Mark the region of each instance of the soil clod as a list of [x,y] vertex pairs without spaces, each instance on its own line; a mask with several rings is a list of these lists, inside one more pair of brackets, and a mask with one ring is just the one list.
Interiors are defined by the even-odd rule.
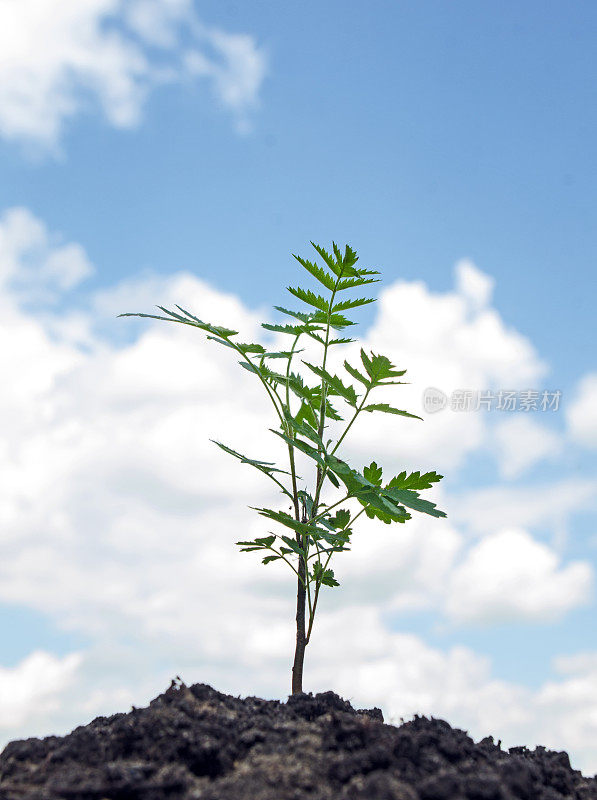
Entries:
[[333,692],[294,695],[285,703],[249,697],[243,699],[223,694],[202,683],[188,687],[179,679],[146,707],[96,719],[63,737],[51,736],[10,742],[0,755],[0,800],[597,800],[597,776],[590,778],[571,768],[567,753],[538,748],[515,747],[506,752],[488,736],[477,743],[444,720],[419,716],[397,727],[385,724],[380,709],[358,710]]

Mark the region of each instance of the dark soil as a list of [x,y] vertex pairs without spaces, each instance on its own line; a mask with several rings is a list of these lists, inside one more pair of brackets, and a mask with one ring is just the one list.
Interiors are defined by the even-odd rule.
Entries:
[[384,724],[380,709],[355,711],[349,703],[332,692],[291,696],[286,703],[250,697],[242,699],[223,694],[202,683],[189,687],[173,681],[171,687],[144,708],[97,719],[63,737],[32,738],[9,743],[0,756],[0,800],[223,800],[452,800],[559,800],[563,798],[597,800],[597,777],[587,778],[571,768],[567,753],[515,747],[506,752],[488,736],[476,744],[465,732],[440,719],[417,716],[398,727]]

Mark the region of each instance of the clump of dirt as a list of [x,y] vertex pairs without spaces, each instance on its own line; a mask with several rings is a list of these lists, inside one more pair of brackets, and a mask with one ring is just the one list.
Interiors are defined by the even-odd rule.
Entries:
[[590,800],[597,799],[597,776],[588,779],[571,767],[567,753],[515,746],[506,752],[489,736],[476,743],[463,730],[453,728],[444,720],[418,716],[398,727],[385,724],[380,709],[357,710],[333,692],[293,695],[284,703],[252,697],[243,699],[225,695],[202,683],[189,686],[173,681],[169,689],[152,701],[148,707],[96,719],[63,737],[52,736],[10,742],[0,755],[0,800],[209,800],[432,800]]

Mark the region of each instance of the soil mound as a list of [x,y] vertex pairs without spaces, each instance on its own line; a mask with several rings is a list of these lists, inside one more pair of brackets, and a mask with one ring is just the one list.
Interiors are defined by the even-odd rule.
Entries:
[[0,755],[0,800],[209,800],[453,800],[597,800],[597,776],[589,779],[571,768],[567,753],[515,746],[506,752],[488,736],[477,743],[461,730],[440,719],[417,716],[398,727],[384,724],[380,709],[358,710],[332,692],[291,696],[286,703],[251,697],[243,699],[225,695],[202,683],[189,687],[174,681],[168,690],[153,700],[148,707],[96,719],[63,737],[34,738],[10,742]]

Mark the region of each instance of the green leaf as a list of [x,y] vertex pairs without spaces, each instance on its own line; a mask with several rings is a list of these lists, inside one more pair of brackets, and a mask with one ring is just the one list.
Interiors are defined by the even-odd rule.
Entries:
[[[357,324],[349,320],[343,315],[336,313],[329,313],[329,326],[335,330],[343,330],[344,328]],[[318,311],[313,314],[313,322],[322,324],[327,326],[328,322],[328,312]]]
[[372,519],[378,519],[386,524],[390,524],[393,522],[404,523],[412,517],[404,509],[404,516],[397,518],[370,506],[365,508],[365,512],[366,516]]
[[270,331],[277,332],[288,333],[286,334],[297,335],[306,332],[307,328],[305,325],[299,325],[262,323],[261,327]]
[[259,544],[267,548],[271,547],[276,538],[275,534],[267,537],[257,538],[255,540],[256,544]]
[[363,468],[363,476],[372,483],[377,486],[381,486],[382,478],[382,468],[377,466],[376,462],[372,462],[370,466]]
[[313,564],[313,569],[312,578],[318,583],[332,587],[339,586],[339,584],[335,579],[333,570],[331,569],[324,570],[321,562],[318,561]]
[[326,472],[326,476],[330,482],[335,488],[339,488],[339,482],[337,478],[334,473],[329,471]]
[[363,410],[368,412],[379,411],[386,413],[394,414],[417,419],[422,420],[423,418],[405,411],[394,408],[385,403],[376,403],[364,407]]
[[316,428],[318,424],[317,418],[314,410],[308,402],[303,401],[299,410],[295,417],[295,421],[298,423],[302,422],[303,420],[309,423],[311,426]]
[[332,312],[337,312],[354,308],[365,305],[371,303],[376,302],[376,298],[357,298],[355,299],[342,301],[336,304],[332,308]]
[[273,359],[280,358],[289,358],[293,357],[297,353],[303,352],[302,348],[301,350],[290,351],[268,352],[263,352],[263,358],[269,358]]
[[312,315],[311,313],[291,311],[283,307],[278,306],[274,306],[274,308],[284,314],[300,320],[304,323],[309,323]]
[[329,454],[325,456],[325,462],[329,470],[337,475],[347,488],[350,493],[356,496],[360,491],[368,489],[374,489],[373,484],[357,471],[352,468],[345,462],[333,455]]
[[397,371],[388,357],[380,355],[377,355],[372,352],[370,358],[361,347],[361,359],[367,373],[372,380],[374,385],[378,385],[387,378],[399,377],[405,374],[406,370]]
[[363,348],[361,348],[360,353],[362,363],[366,371],[370,378],[372,378],[372,363],[370,359],[367,355]]
[[421,475],[419,471],[411,473],[408,476],[405,470],[398,475],[392,478],[385,488],[423,490],[432,487],[433,483],[440,481],[444,477],[434,472],[429,472]]
[[[345,249],[345,253],[342,262],[345,267],[351,267],[355,264],[358,259],[356,252],[346,243]],[[334,244],[334,249],[336,252],[336,248]],[[359,272],[359,270],[354,270]]]
[[385,496],[390,498],[414,510],[436,517],[446,517],[445,513],[436,508],[435,504],[429,501],[421,499],[417,492],[409,490],[401,490],[393,488],[386,488],[383,492]]
[[350,511],[346,509],[341,509],[336,512],[334,517],[330,520],[336,529],[340,529],[344,528],[349,524],[351,516]]
[[345,360],[344,365],[345,368],[353,378],[359,381],[364,384],[367,388],[371,388],[372,384],[371,380],[362,375],[357,369],[353,367]]
[[296,554],[304,557],[305,553],[304,549],[293,539],[290,537],[282,535],[281,539],[282,538],[291,550]]
[[262,559],[262,562],[264,565],[274,561],[277,560],[281,559],[281,556],[277,555],[269,555],[271,556],[267,556]]
[[318,366],[310,364],[309,362],[303,361],[303,363],[330,386],[334,393],[343,397],[351,406],[356,407],[358,401],[358,397],[353,386],[345,386],[339,377],[331,374],[324,369]]
[[343,270],[343,264],[339,262],[321,246],[316,244],[311,241],[311,245],[314,247],[326,264],[330,269],[337,277],[341,277]]
[[318,433],[317,429],[305,421],[299,422],[284,408],[284,415],[287,423],[291,426],[293,430],[309,439],[319,446],[320,446],[322,450],[325,450],[322,440]]
[[393,521],[402,521],[406,514],[405,510],[391,499],[380,493],[377,486],[370,490],[361,490],[356,496],[360,503],[365,506],[368,506]]
[[293,256],[307,271],[329,290],[333,291],[335,286],[335,280],[321,267],[299,256],[293,254]]
[[329,302],[319,295],[315,294],[309,290],[306,290],[299,287],[287,287],[287,290],[296,297],[306,303],[313,306],[318,309],[327,313],[329,309]]
[[289,437],[284,433],[279,432],[274,429],[268,429],[273,433],[281,438],[288,443],[292,445],[313,459],[318,464],[323,467],[324,463],[322,455],[318,453],[317,449],[297,438],[293,438]]
[[[228,338],[234,335],[237,335],[238,331],[221,326],[213,325],[209,323],[205,323],[192,314],[176,304],[176,307],[188,318],[206,329],[211,331],[224,338]],[[161,310],[168,314],[172,315],[174,317],[179,317],[174,313],[160,306],[156,306]]]
[[221,344],[241,352],[245,354],[252,353],[264,354],[266,352],[264,347],[262,345],[254,343],[237,343],[228,341],[217,336],[209,335],[205,338],[209,340],[213,340]]
[[[360,277],[350,277],[339,281],[337,287],[337,292],[352,288],[355,288],[375,282],[379,282],[380,279]],[[364,271],[360,274],[368,273],[371,274],[379,274],[378,272],[372,271]]]
[[290,472],[278,468],[274,466],[274,462],[267,462],[249,458],[235,451],[229,447],[215,440],[209,439],[224,451],[229,454],[232,455],[241,461],[241,463],[247,463],[264,472],[279,473],[290,475]]

